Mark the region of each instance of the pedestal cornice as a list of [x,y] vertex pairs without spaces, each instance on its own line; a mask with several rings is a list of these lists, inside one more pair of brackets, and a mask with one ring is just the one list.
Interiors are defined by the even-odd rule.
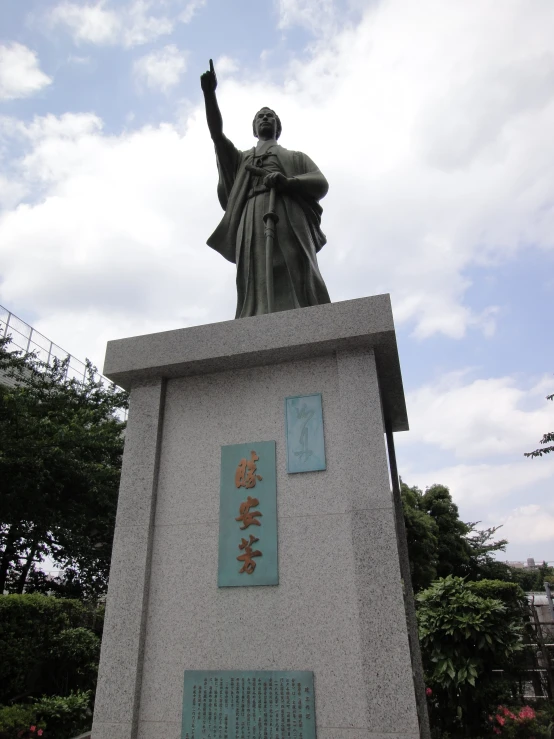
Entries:
[[368,348],[375,352],[385,420],[390,423],[393,431],[409,430],[390,296],[386,294],[317,306],[127,338],[108,342],[103,374],[126,390],[160,377],[167,379],[257,366],[327,355],[339,350]]

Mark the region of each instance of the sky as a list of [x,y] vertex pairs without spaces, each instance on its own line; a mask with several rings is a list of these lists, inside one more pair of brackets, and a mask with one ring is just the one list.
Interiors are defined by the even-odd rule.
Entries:
[[554,5],[551,0],[288,0],[4,0],[0,5],[0,304],[81,359],[88,357],[101,369],[107,340],[232,319],[236,300],[234,266],[204,244],[221,218],[214,152],[205,121],[199,78],[214,58],[225,133],[242,150],[253,146],[251,118],[265,104],[277,111],[283,124],[282,146],[307,152],[330,181],[321,224],[329,241],[318,257],[333,302],[384,293],[391,293],[411,431],[395,435],[402,480],[423,489],[437,482],[449,486],[463,520],[502,527],[497,534],[510,541],[502,560],[554,560],[554,454],[534,460],[524,457],[554,425],[554,404],[545,398],[554,391],[552,304],[554,297]]

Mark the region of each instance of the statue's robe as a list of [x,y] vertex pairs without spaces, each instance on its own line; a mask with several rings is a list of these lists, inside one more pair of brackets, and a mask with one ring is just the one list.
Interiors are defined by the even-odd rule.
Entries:
[[225,137],[215,142],[219,179],[217,191],[220,203],[225,213],[219,225],[207,241],[208,245],[237,266],[237,305],[236,318],[265,314],[268,310],[265,257],[266,251],[263,216],[268,211],[269,195],[260,178],[248,172],[245,165],[252,164],[268,171],[281,171],[286,177],[295,179],[293,192],[277,192],[275,208],[278,218],[275,233],[273,260],[274,310],[279,311],[331,302],[319,269],[316,254],[327,241],[320,227],[322,209],[318,202],[327,192],[328,183],[313,161],[303,153],[286,149],[272,141],[244,152],[240,151]]

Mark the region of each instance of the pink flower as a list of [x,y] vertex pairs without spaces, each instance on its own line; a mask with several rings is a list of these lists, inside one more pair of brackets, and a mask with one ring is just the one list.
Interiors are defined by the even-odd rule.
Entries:
[[497,727],[493,727],[493,732],[496,734],[501,734],[501,730]]
[[528,706],[524,706],[520,711],[519,714],[519,718],[524,720],[527,719],[531,720],[535,718],[536,714],[532,707]]
[[36,730],[36,726],[34,725],[33,725],[31,727],[30,725],[30,730],[33,734]]
[[41,729],[39,729],[37,733],[39,735],[37,736],[42,736],[43,734],[43,730]]
[[429,687],[427,687],[425,693],[426,691],[426,696],[429,697],[431,696],[433,692],[431,688]]
[[497,714],[496,717],[497,722],[502,726],[505,724],[505,718]]

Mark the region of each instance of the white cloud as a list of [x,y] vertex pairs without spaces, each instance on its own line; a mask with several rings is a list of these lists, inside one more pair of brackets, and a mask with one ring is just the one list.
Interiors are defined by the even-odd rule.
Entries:
[[16,42],[0,45],[0,100],[9,100],[27,97],[50,85],[52,81],[40,68],[37,54],[26,46]]
[[407,463],[402,465],[404,481],[411,486],[415,485],[424,489],[436,483],[443,484],[449,487],[456,503],[462,504],[466,516],[472,517],[476,515],[482,517],[483,513],[473,514],[476,509],[494,511],[492,525],[498,525],[500,514],[499,502],[516,494],[526,501],[547,500],[551,497],[554,475],[554,460],[542,460],[543,464],[528,460],[475,464],[463,464],[431,468],[421,472],[409,467],[410,457],[403,451],[402,456]]
[[0,173],[0,210],[15,208],[27,193],[26,189],[22,183],[15,183],[5,176]]
[[77,43],[82,42],[97,44],[106,44],[115,43],[119,36],[121,29],[121,22],[115,11],[106,8],[106,0],[101,0],[91,4],[71,2],[67,0],[52,8],[49,19],[52,25],[65,25],[72,34],[74,39]]
[[217,71],[217,74],[225,76],[226,75],[231,75],[235,73],[239,70],[239,65],[238,61],[234,58],[225,55],[216,59],[215,63],[215,67]]
[[[546,29],[554,25],[554,5],[534,1],[531,17],[524,3],[512,2],[500,25],[494,3],[407,2],[391,0],[377,4],[355,30],[346,30],[320,48],[312,64],[298,62],[289,79],[289,93],[305,100],[305,112],[297,121],[321,147],[313,153],[331,181],[325,225],[334,242],[340,243],[357,293],[391,289],[397,319],[417,318],[416,335],[423,338],[437,332],[460,338],[474,324],[491,333],[491,313],[475,314],[463,301],[470,283],[465,275],[472,264],[503,260],[528,243],[552,250],[554,218],[551,194],[554,188],[551,158],[545,167],[546,133],[554,123],[554,94],[549,71],[554,65]],[[532,94],[524,93],[531,67],[537,71]],[[323,121],[314,138],[309,119]],[[333,261],[330,250],[323,254],[323,264]],[[327,142],[347,140],[347,146],[331,146]],[[462,120],[466,128],[455,127]]]
[[[281,85],[266,59],[260,71],[238,67],[229,59],[215,60],[226,133],[242,149],[252,145],[251,117],[262,104],[276,108],[283,122],[282,145],[308,152],[331,182],[322,217],[329,244],[321,252],[320,265],[334,301],[391,291],[396,323],[409,323],[418,338],[441,334],[458,339],[475,328],[490,336],[503,317],[502,306],[472,307],[468,294],[473,266],[502,264],[531,249],[553,250],[554,244],[554,156],[549,131],[554,130],[551,36],[554,6],[549,0],[511,0],[503,6],[501,24],[494,0],[383,0],[368,7],[361,22],[339,30],[336,11],[328,7],[335,32],[289,66]],[[0,217],[1,302],[17,310],[34,309],[37,328],[80,358],[88,355],[101,366],[107,339],[226,319],[234,316],[234,268],[204,244],[222,214],[216,199],[217,168],[199,99],[189,102],[183,117],[115,136],[104,133],[101,118],[90,114],[39,117],[26,124],[7,118],[0,124],[0,155],[7,164],[0,187],[4,210]],[[532,536],[552,486],[554,459],[527,460],[522,457],[552,425],[552,405],[544,401],[553,377],[527,387],[510,377],[473,379],[468,373],[426,384],[407,397],[412,432],[399,435],[399,457],[406,482],[424,487],[437,481],[448,485],[465,508],[463,518],[500,521],[502,499],[518,495],[540,511],[513,514],[528,521]],[[118,6],[107,3],[63,3],[72,11],[59,19],[79,42],[134,45],[162,36],[178,20],[176,5],[129,2]],[[311,5],[284,5],[283,25],[301,22]],[[12,151],[24,153],[7,162]]]
[[176,45],[172,44],[137,59],[134,63],[134,72],[137,80],[151,89],[158,89],[165,92],[177,85],[186,70],[186,64],[187,54],[178,50]]
[[64,0],[49,11],[48,20],[52,26],[65,26],[77,44],[82,42],[103,45],[120,44],[127,48],[145,44],[172,33],[177,23],[189,23],[199,8],[205,4],[204,0],[192,0],[184,5],[180,1],[159,3],[155,0],[131,0],[125,4],[116,6],[108,0],[99,0],[90,3],[76,2]]
[[544,378],[539,384],[540,392],[534,386],[527,389],[518,388],[513,377],[480,379],[464,383],[465,373],[452,373],[442,377],[438,382],[425,385],[407,395],[411,432],[403,437],[401,443],[408,445],[424,443],[445,451],[450,451],[459,459],[476,459],[494,455],[520,455],[536,446],[543,433],[553,425],[553,409],[544,399],[544,388],[549,381],[554,387],[554,377]]
[[424,489],[435,483],[447,485],[460,511],[460,517],[465,521],[480,522],[477,528],[502,527],[495,537],[507,539],[509,543],[505,554],[498,553],[498,559],[524,559],[533,555],[538,561],[554,559],[554,509],[551,501],[554,488],[554,460],[542,459],[538,464],[531,460],[476,464],[467,464],[430,468],[425,471],[410,469],[409,462],[412,457],[403,453],[399,454],[404,482]]
[[[485,527],[503,525],[500,536],[510,542],[509,559],[532,555],[532,550],[523,546],[526,542],[554,540],[554,528],[547,534],[553,511],[550,503],[554,486],[554,458],[525,459],[523,453],[536,447],[542,434],[554,426],[553,408],[544,398],[552,390],[554,379],[550,374],[529,387],[518,387],[514,378],[508,377],[469,380],[469,371],[445,375],[438,382],[426,384],[407,396],[411,431],[397,436],[399,464],[404,482],[424,489],[435,483],[442,483],[449,487],[464,520],[480,520]],[[505,506],[517,500],[526,503],[508,513]],[[552,558],[546,549],[534,550],[538,557]],[[452,457],[461,461],[455,464],[448,463]]]
[[[447,484],[460,510],[460,517],[466,521],[479,521],[478,529],[501,526],[495,537],[508,540],[506,553],[497,553],[498,560],[524,560],[528,557],[535,557],[536,561],[554,561],[554,507],[552,503],[554,484],[554,461],[544,458],[543,464],[530,460],[500,464],[460,465],[421,472],[406,471],[403,479],[410,485],[418,485],[422,490],[435,483]],[[524,503],[515,506],[514,501]]]
[[503,526],[501,535],[514,544],[524,544],[528,546],[528,551],[532,553],[533,549],[530,545],[536,542],[547,542],[550,546],[550,561],[554,558],[552,550],[552,544],[554,537],[554,506],[547,504],[543,506],[537,505],[527,505],[514,509],[506,516],[501,517],[499,521]]
[[[494,333],[499,307],[492,304],[474,312],[464,300],[471,283],[468,274],[473,266],[499,263],[524,247],[554,248],[554,159],[545,133],[554,125],[554,89],[550,82],[554,62],[547,29],[554,24],[554,6],[544,0],[534,0],[531,17],[524,2],[511,2],[500,25],[494,2],[453,3],[430,0],[415,5],[404,0],[387,0],[368,7],[361,23],[343,28],[316,45],[312,59],[295,61],[289,70],[284,96],[272,95],[272,107],[278,108],[284,124],[283,141],[294,126],[291,144],[310,152],[332,184],[325,206],[324,225],[330,244],[321,254],[321,265],[328,272],[332,298],[340,299],[373,292],[392,292],[396,320],[415,321],[414,334],[421,339],[440,333],[459,339],[476,327],[488,336]],[[283,4],[282,11],[311,5]],[[533,83],[529,83],[531,69],[537,71]]]
[[[306,151],[320,166],[332,185],[324,206],[323,227],[329,239],[319,262],[334,301],[391,291],[397,324],[410,321],[418,338],[440,333],[457,339],[476,327],[490,336],[498,315],[495,305],[474,311],[466,298],[472,266],[499,263],[528,248],[554,248],[554,158],[549,131],[554,129],[554,93],[549,82],[552,63],[550,28],[554,25],[554,6],[547,0],[509,0],[499,25],[497,6],[492,0],[457,2],[385,0],[369,7],[360,23],[343,28],[313,50],[312,56],[292,63],[283,84],[268,82],[267,70],[220,71],[218,91],[227,134],[242,149],[251,145],[251,118],[262,103],[275,107],[284,123],[282,145]],[[178,119],[113,138],[102,134],[99,120],[86,116],[40,118],[26,129],[26,154],[14,164],[23,191],[36,190],[25,205],[7,211],[0,222],[3,274],[3,299],[36,306],[41,312],[59,315],[61,301],[74,280],[88,283],[74,295],[76,311],[82,297],[88,311],[90,287],[103,295],[117,288],[111,280],[113,252],[122,251],[129,257],[125,286],[112,299],[123,313],[128,296],[146,294],[164,317],[201,316],[205,321],[233,316],[233,268],[205,246],[205,240],[218,221],[215,163],[201,104],[190,104],[183,127]],[[124,36],[122,19],[161,17],[173,4],[153,5],[135,1],[119,6],[114,26],[109,4],[72,3],[78,9],[96,8],[100,18],[84,36],[131,44],[155,31],[138,23],[136,36]],[[209,262],[212,283],[228,286],[228,296],[206,298],[198,289],[196,259],[202,268]],[[76,242],[95,264],[94,279],[86,280],[75,273]],[[48,243],[50,262],[56,265],[48,285],[42,284],[39,243]],[[145,284],[148,258],[158,271]],[[176,263],[182,271],[178,290],[175,286]],[[536,443],[534,431],[520,449]],[[127,311],[139,310],[132,299]],[[20,256],[38,252],[36,260]]]
[[134,0],[128,6],[125,13],[123,22],[124,30],[122,35],[124,46],[129,47],[140,45],[155,40],[161,36],[171,34],[175,25],[174,20],[166,16],[158,16],[151,13],[151,10],[156,7],[156,3],[151,0]]
[[92,62],[92,57],[88,56],[74,55],[72,54],[68,56],[67,62],[72,64],[84,66],[89,66]]
[[3,280],[1,301],[12,306],[33,306],[42,317],[36,328],[81,359],[88,355],[101,367],[106,339],[205,322],[215,315],[234,314],[234,270],[205,244],[208,230],[218,222],[220,211],[215,194],[216,170],[212,147],[201,117],[189,120],[186,137],[172,125],[162,125],[116,136],[102,134],[101,120],[90,114],[39,117],[28,126],[5,119],[0,131],[29,148],[19,167],[21,182],[41,193],[39,201],[23,203],[0,216],[0,237]]
[[280,28],[284,29],[295,26],[300,26],[306,28],[315,34],[322,35],[330,33],[332,29],[336,28],[337,18],[337,11],[334,0],[278,0],[277,7],[279,20],[278,24]]
[[206,0],[191,0],[186,3],[184,8],[180,14],[179,17],[180,22],[187,24],[191,22],[195,15],[200,9],[206,5]]

